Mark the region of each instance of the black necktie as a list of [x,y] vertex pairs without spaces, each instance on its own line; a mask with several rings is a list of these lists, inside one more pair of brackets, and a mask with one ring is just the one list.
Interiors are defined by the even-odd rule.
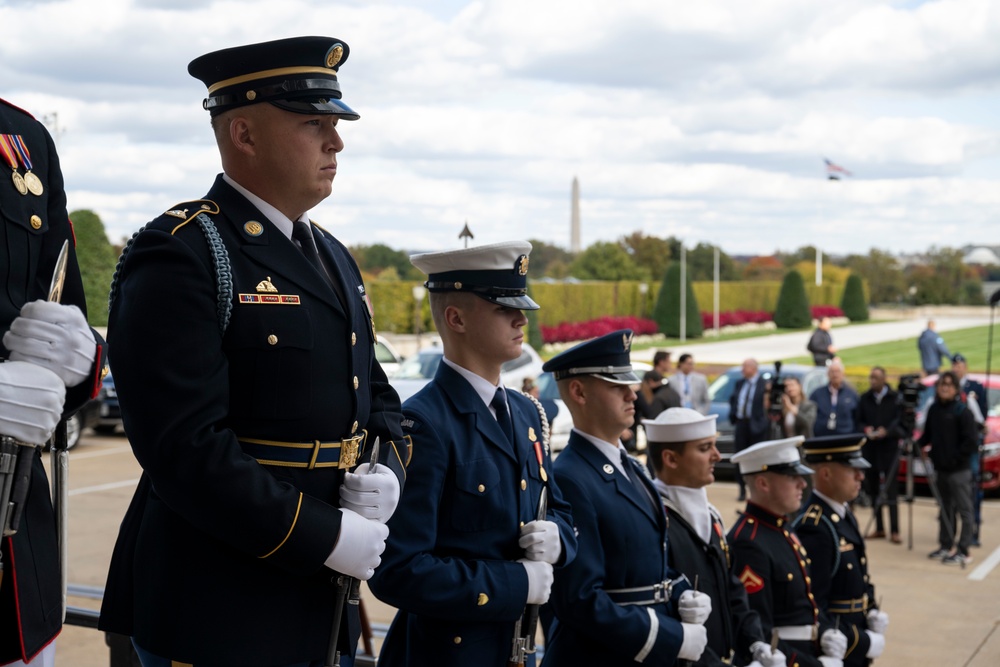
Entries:
[[497,421],[507,438],[508,442],[513,446],[513,428],[503,388],[498,388],[491,403],[491,407],[495,409]]
[[293,224],[292,238],[299,242],[303,254],[306,258],[313,266],[326,280],[340,299],[341,303],[344,303],[343,295],[339,285],[333,278],[327,270],[319,254],[318,249],[309,224],[301,220],[296,220]]
[[637,473],[633,466],[630,458],[624,449],[620,449],[621,462],[626,475],[633,486],[637,488],[642,496],[648,500],[655,510],[658,509],[658,503],[654,501],[649,491],[639,478]]

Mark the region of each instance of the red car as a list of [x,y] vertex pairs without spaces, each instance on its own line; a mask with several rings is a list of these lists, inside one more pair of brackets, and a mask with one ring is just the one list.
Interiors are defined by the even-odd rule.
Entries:
[[[986,416],[987,431],[982,448],[982,471],[981,486],[986,493],[1000,493],[1000,373],[991,375],[987,386],[987,375],[980,373],[968,373],[967,377],[978,382],[987,388],[988,400],[988,412]],[[932,375],[920,380],[923,386],[918,403],[919,408],[916,420],[917,424],[922,423],[925,411],[934,396],[934,385],[938,375]],[[931,465],[929,459],[925,463],[914,451],[914,472],[913,476],[915,484],[926,484],[927,465]],[[905,484],[908,466],[907,456],[902,456],[899,463],[898,480]],[[920,437],[920,426],[913,433],[914,442]]]

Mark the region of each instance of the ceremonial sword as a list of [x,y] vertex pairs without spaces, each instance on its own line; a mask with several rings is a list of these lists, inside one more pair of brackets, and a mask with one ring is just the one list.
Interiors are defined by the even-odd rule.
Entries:
[[[337,648],[344,609],[346,604],[358,605],[360,600],[360,580],[338,572],[336,580],[337,584],[337,590],[335,598],[335,606],[332,627],[326,661],[323,667],[340,667],[340,654]],[[368,474],[373,474],[379,459],[380,440],[377,435],[373,443]]]
[[[51,448],[52,492],[58,540],[61,580],[62,606],[62,620],[65,621],[67,606],[68,556],[68,454],[67,427],[65,419],[61,419],[55,430]],[[62,245],[53,274],[48,295],[48,302],[59,303],[61,300],[69,256],[69,243],[67,239]]]

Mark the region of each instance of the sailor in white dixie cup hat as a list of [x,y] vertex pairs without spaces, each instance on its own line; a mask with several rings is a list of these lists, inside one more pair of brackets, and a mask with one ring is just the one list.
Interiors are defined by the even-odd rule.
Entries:
[[811,575],[805,550],[793,532],[789,517],[800,509],[806,482],[803,476],[814,471],[801,463],[799,449],[804,437],[796,437],[761,442],[734,455],[732,459],[746,478],[749,497],[745,512],[729,534],[732,573],[744,584],[750,605],[759,614],[764,637],[771,637],[774,630],[779,639],[778,646],[792,664],[832,667],[842,667],[848,638],[821,615],[811,588]]
[[763,633],[758,614],[750,608],[745,588],[729,569],[729,548],[725,536],[725,527],[718,510],[708,502],[706,487],[714,481],[714,466],[722,458],[716,446],[716,415],[704,415],[690,408],[669,408],[652,420],[643,420],[648,442],[648,454],[655,475],[654,484],[667,511],[670,563],[697,584],[697,588],[711,599],[713,612],[705,623],[709,643],[699,664],[715,665],[735,663],[763,667],[785,667],[785,656],[779,651],[772,651]]

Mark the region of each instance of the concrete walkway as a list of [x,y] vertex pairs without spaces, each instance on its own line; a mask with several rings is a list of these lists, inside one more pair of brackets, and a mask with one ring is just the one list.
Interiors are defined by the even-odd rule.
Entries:
[[[812,331],[801,331],[728,341],[706,342],[699,338],[697,343],[669,345],[663,349],[670,349],[674,360],[682,353],[691,353],[698,364],[739,364],[748,357],[756,358],[760,362],[773,362],[807,354],[806,346]],[[841,350],[870,344],[901,340],[917,337],[926,328],[927,320],[920,318],[880,323],[851,325],[832,328],[831,333],[835,345]],[[989,316],[985,315],[936,319],[938,332],[989,325]],[[632,359],[650,362],[657,348],[634,351]],[[914,359],[917,364],[919,357],[914,344]]]

